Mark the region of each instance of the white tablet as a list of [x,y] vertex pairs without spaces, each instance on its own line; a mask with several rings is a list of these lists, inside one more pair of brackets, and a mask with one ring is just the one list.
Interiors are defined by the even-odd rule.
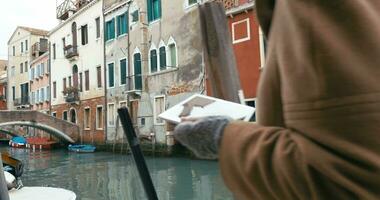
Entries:
[[183,101],[176,105],[157,116],[167,121],[172,123],[177,124],[181,122],[181,117],[193,117],[195,118],[211,116],[228,116],[236,120],[240,120],[249,121],[255,112],[255,108],[248,106],[235,103],[203,95],[196,94]]

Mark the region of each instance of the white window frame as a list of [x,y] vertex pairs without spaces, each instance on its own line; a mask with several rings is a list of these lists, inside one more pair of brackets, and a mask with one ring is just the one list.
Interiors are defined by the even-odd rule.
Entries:
[[[126,57],[124,57],[118,60],[119,62],[118,61],[119,71],[119,86],[125,86],[128,82],[128,75],[129,77],[128,70],[129,69],[128,62],[128,58]],[[126,60],[126,82],[125,84],[121,84],[121,60],[125,60],[124,59]]]
[[[134,22],[132,21],[133,19],[133,17],[131,16],[133,12],[138,11],[139,15],[140,13],[140,10],[136,2],[134,0],[131,5],[130,3],[129,15],[128,18],[129,22],[129,26],[128,29],[129,27],[134,28],[132,27],[140,21],[140,16],[139,16],[138,21]],[[131,31],[130,29],[129,31]]]
[[264,34],[261,28],[259,26],[259,34],[260,50],[260,69],[264,68],[266,61],[265,49],[264,42],[265,44],[265,39]]
[[[104,109],[103,105],[97,105],[96,108],[96,130],[102,130],[105,128],[103,128],[104,126]],[[100,127],[98,127],[99,123],[98,114],[98,108],[102,108],[102,112],[103,112],[102,116],[103,120],[102,118],[103,124],[102,123],[103,127],[98,128]]]
[[[116,107],[115,103],[108,103],[107,106],[107,123],[108,127],[116,127]],[[109,113],[110,115],[109,107],[111,104],[114,105],[114,110],[113,114],[114,118],[114,123],[112,126],[110,123]]]
[[[178,48],[177,44],[172,36],[170,36],[168,41],[167,44],[167,53],[166,51],[167,59],[167,67],[172,68],[177,68],[179,64],[177,63],[179,63],[178,58]],[[175,45],[176,57],[176,65],[174,66],[172,65],[171,58],[170,50],[169,46],[171,45],[173,44]],[[170,66],[168,62],[170,61]]]
[[156,120],[158,117],[157,113],[156,112],[156,99],[161,98],[163,98],[164,104],[163,102],[164,108],[164,112],[166,109],[166,99],[165,95],[156,95],[155,97],[154,95],[153,104],[153,117],[154,125],[165,125],[165,124],[164,120],[162,123],[157,123]]
[[[233,22],[231,25],[232,29],[231,33],[232,31],[232,43],[235,44],[250,40],[251,38],[250,22],[250,18],[247,18],[239,21]],[[247,37],[238,39],[235,39],[235,26],[240,24],[242,23],[246,23]]]
[[197,3],[191,4],[189,4],[189,0],[184,0],[184,6],[185,10],[188,9],[189,9],[196,6],[200,3],[201,0],[197,0]]
[[[91,130],[91,122],[90,124],[91,118],[91,110],[90,106],[86,106],[85,108],[84,106],[83,113],[84,111],[83,116],[84,116],[83,121],[83,126],[84,130]],[[89,126],[87,129],[86,124],[85,122],[87,121],[85,120],[86,118],[86,109],[90,110],[89,111],[89,121],[87,122]]]
[[[159,72],[159,57],[158,50],[155,44],[153,43],[152,43],[149,50],[148,54],[148,58],[149,74],[151,74]],[[151,52],[152,50],[156,50],[157,58],[157,70],[156,72],[152,72],[151,69]]]
[[[107,81],[106,85],[107,83],[107,88],[112,89],[113,87],[114,89],[116,85],[115,76],[116,66],[114,61],[110,62],[108,62],[107,65]],[[114,70],[113,68],[114,75],[113,73],[114,79],[114,86],[112,87],[110,87],[109,82],[109,64],[113,64],[113,65]]]

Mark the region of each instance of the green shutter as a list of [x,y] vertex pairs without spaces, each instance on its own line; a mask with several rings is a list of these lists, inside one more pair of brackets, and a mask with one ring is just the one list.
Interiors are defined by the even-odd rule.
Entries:
[[126,84],[126,77],[127,79],[126,74],[127,74],[126,71],[127,71],[126,66],[126,59],[124,59],[120,61],[120,83],[121,85]]
[[166,49],[164,46],[159,48],[160,64],[160,70],[165,70],[167,65],[166,62]]
[[109,80],[108,84],[109,82],[108,86],[110,87],[114,87],[114,65],[115,64],[111,63],[109,64],[108,65],[108,71],[109,75],[108,73],[109,77],[108,75],[109,78],[107,79]]
[[152,1],[154,0],[147,0],[147,10],[148,22],[149,22],[153,21],[152,12]]
[[142,84],[141,67],[141,55],[140,53],[136,53],[135,55],[134,53],[134,72],[135,88],[137,90],[142,90]]
[[117,16],[117,36],[121,35],[121,31],[122,27],[121,26],[121,16]]
[[125,22],[126,20],[125,25],[125,33],[128,33],[129,31],[129,17],[127,11],[125,14],[125,19],[126,17]]
[[150,53],[150,61],[151,67],[150,65],[151,69],[151,73],[157,72],[157,50],[151,50]]
[[115,19],[112,19],[111,24],[111,35],[110,39],[114,39],[115,37]]

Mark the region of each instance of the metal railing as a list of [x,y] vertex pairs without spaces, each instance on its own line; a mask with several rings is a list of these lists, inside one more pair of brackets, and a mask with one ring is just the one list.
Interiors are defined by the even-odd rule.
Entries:
[[75,1],[73,0],[64,0],[62,3],[57,6],[56,11],[56,15],[57,19],[65,20],[66,19],[69,17],[69,13],[70,11],[75,12],[76,10]]
[[64,54],[67,59],[70,59],[71,58],[79,55],[77,50],[77,46],[69,45],[68,45],[64,47]]
[[24,96],[20,98],[16,98],[14,101],[14,106],[30,105],[30,101],[29,96]]
[[79,91],[75,91],[67,93],[66,97],[65,95],[65,100],[67,103],[71,103],[76,102],[80,100],[79,97]]

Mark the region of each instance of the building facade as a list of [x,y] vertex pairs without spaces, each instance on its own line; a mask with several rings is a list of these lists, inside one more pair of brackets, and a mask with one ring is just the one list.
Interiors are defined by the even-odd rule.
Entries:
[[97,144],[105,142],[104,125],[105,115],[98,118],[97,112],[103,114],[103,109],[105,96],[104,83],[104,50],[103,33],[102,0],[66,0],[57,6],[57,18],[61,20],[59,25],[49,32],[50,45],[51,79],[51,114],[56,117],[78,124],[80,126],[81,134],[80,142],[93,143]]
[[124,106],[129,108],[137,133],[141,136],[160,143],[166,143],[167,135],[164,122],[158,118],[159,114],[195,93],[204,93],[205,76],[203,60],[203,49],[200,32],[199,14],[196,1],[184,0],[177,1],[167,0],[141,0],[127,1],[105,0],[105,17],[106,81],[107,95],[107,143],[123,142],[123,134],[118,124],[116,112],[117,108]]
[[19,26],[13,33],[8,42],[8,66],[7,70],[8,82],[8,89],[7,104],[8,108],[12,110],[21,109],[30,109],[30,97],[29,93],[30,89],[29,76],[29,67],[32,57],[31,45],[38,42],[42,40],[47,40],[47,31],[33,28]]
[[36,110],[50,115],[50,77],[49,72],[50,74],[49,57],[49,52],[45,52],[40,56],[34,59],[31,64],[29,71],[30,89],[30,98],[31,110]]
[[266,46],[263,34],[260,29],[254,8],[254,0],[234,0],[229,2],[225,0],[226,13],[228,20],[228,25],[230,29],[232,41],[236,59],[241,85],[244,95],[246,104],[255,107],[256,95],[257,87],[261,70],[265,62],[265,46]]
[[6,100],[7,92],[7,60],[0,60],[0,110],[7,110],[7,98]]

